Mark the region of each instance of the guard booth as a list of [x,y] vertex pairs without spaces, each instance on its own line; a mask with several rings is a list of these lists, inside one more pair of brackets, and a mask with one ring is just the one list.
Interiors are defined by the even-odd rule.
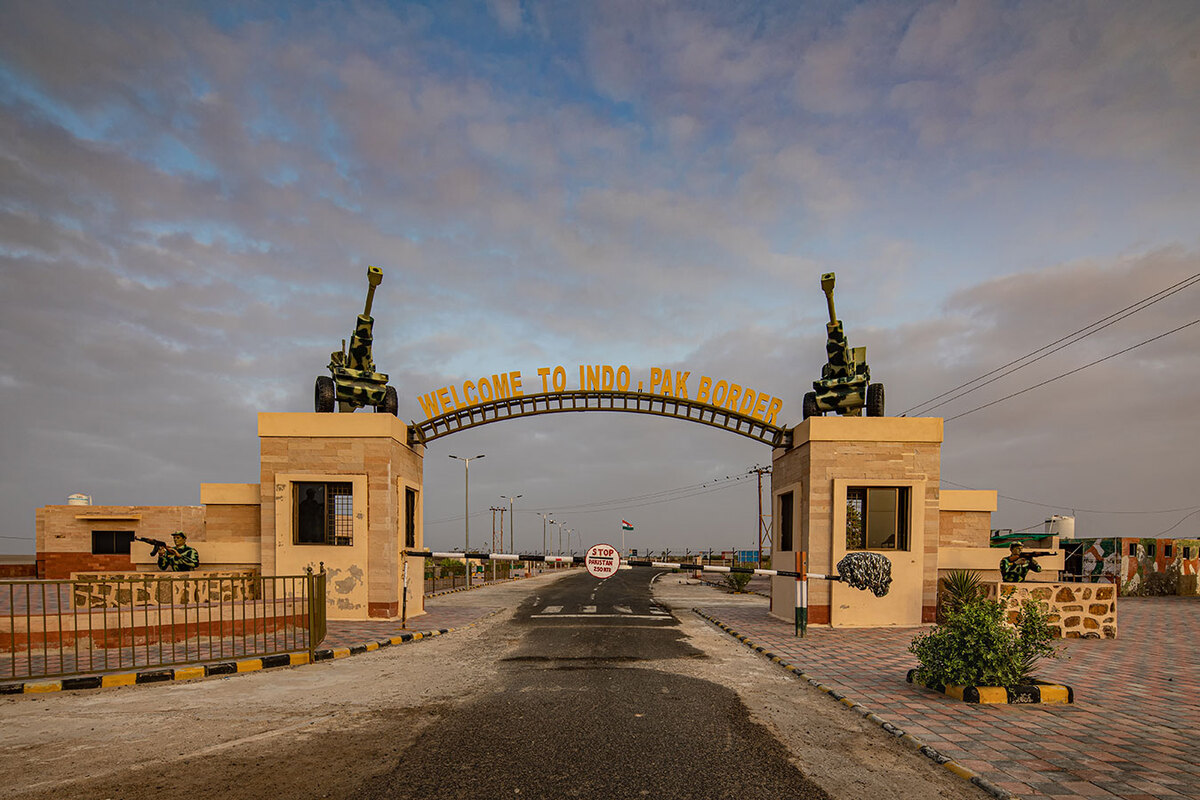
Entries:
[[393,618],[401,615],[403,603],[404,563],[408,562],[407,616],[423,613],[423,559],[403,557],[403,549],[422,548],[422,483],[424,446],[408,443],[408,427],[392,414],[259,413],[258,420],[260,451],[261,567],[263,574],[296,574],[325,565],[329,619]]
[[[880,552],[893,563],[891,592],[880,598],[834,581],[817,581],[809,589],[808,623],[847,627],[919,625],[934,620],[938,566],[940,451],[943,434],[943,419],[846,416],[811,416],[793,429],[792,446],[773,450],[772,491],[776,539],[772,562],[784,568],[794,563],[796,550],[807,551],[808,569],[816,573],[835,573],[838,561],[850,551]],[[795,609],[796,580],[777,577],[772,579],[772,615],[791,622]]]

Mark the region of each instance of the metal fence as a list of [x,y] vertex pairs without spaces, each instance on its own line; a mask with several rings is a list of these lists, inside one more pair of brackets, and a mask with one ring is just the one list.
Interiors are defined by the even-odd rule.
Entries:
[[0,580],[0,680],[66,676],[192,664],[315,650],[326,635],[326,573],[308,571],[306,575],[290,576],[190,576],[186,573],[109,575],[63,580]]

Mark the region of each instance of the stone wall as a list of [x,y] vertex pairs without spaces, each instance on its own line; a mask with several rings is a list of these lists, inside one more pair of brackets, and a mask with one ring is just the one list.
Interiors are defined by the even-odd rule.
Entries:
[[90,573],[72,574],[71,579],[77,582],[73,588],[72,603],[75,608],[114,608],[124,606],[180,605],[255,600],[261,596],[260,583],[254,571],[194,571],[196,572],[152,575],[133,573],[116,574]]
[[1009,599],[1009,622],[1015,622],[1018,608],[1026,600],[1037,600],[1048,612],[1048,619],[1058,638],[1117,638],[1117,594],[1115,585],[1104,583],[1057,583],[1047,584],[1025,583],[987,583],[989,597],[994,598],[998,595],[1003,599]]

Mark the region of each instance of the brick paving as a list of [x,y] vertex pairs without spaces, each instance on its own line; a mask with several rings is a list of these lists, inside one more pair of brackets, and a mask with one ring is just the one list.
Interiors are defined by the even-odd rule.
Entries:
[[970,705],[904,682],[907,671],[918,663],[905,649],[918,629],[832,629],[810,626],[806,639],[795,638],[792,625],[769,616],[766,603],[723,605],[717,598],[697,610],[720,621],[832,689],[853,700],[1015,796],[1081,800],[1085,798],[1200,798],[1200,602],[1197,598],[1121,598],[1119,602],[1120,638],[1113,640],[1065,640],[1063,660],[1042,662],[1038,677],[1075,688],[1074,705]]

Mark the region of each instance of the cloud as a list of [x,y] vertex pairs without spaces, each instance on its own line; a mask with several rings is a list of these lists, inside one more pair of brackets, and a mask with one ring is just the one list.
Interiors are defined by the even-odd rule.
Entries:
[[[265,8],[10,4],[0,36],[0,324],[0,397],[5,403],[0,534],[31,536],[33,509],[81,490],[112,503],[195,503],[199,481],[257,481],[256,411],[309,409],[312,384],[362,308],[365,264],[386,269],[376,303],[376,359],[400,390],[403,416],[418,416],[417,393],[500,370],[595,363],[680,367],[753,385],[784,398],[791,423],[825,356],[820,273],[838,270],[838,309],[899,410],[1196,271],[1194,154],[1196,58],[1185,42],[1197,19],[1188,5],[1154,4],[1152,14],[1122,7],[1016,5],[998,18],[992,4],[861,4],[852,8],[631,3],[577,7],[523,2],[446,9],[296,6],[285,19]],[[1196,463],[1181,443],[1195,440],[1195,333],[1184,333],[947,425],[945,476],[1066,507],[1178,507]],[[492,425],[453,441],[490,453],[478,485],[496,496],[529,487],[529,507],[555,509],[733,474],[767,458],[759,445],[689,424],[599,414]],[[757,501],[741,487],[638,512],[664,544],[747,542]],[[989,389],[1013,391],[1187,321],[1183,293]],[[427,461],[429,519],[458,514],[457,474],[439,449]],[[945,409],[949,415],[997,396],[981,391]],[[1088,524],[1112,531],[1116,517],[1097,515]]]

